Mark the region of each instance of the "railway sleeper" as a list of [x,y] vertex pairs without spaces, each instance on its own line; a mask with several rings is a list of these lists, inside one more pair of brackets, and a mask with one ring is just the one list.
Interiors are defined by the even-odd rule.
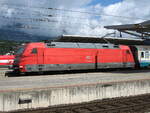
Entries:
[[90,107],[84,107],[87,109],[92,112],[96,110],[97,109],[103,109],[97,106],[92,106]]
[[90,113],[92,112],[85,108],[79,108],[74,110],[72,110],[76,113]]

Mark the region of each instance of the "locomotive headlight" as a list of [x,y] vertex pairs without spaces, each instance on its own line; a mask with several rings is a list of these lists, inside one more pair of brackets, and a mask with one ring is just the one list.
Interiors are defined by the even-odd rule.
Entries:
[[22,67],[24,66],[19,66],[20,69],[24,68]]

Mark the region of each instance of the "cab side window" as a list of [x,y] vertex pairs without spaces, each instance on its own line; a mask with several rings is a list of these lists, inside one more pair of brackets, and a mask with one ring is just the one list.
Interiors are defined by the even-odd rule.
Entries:
[[37,48],[33,48],[31,53],[33,54],[37,54]]
[[130,54],[130,51],[128,50],[125,52],[128,54]]

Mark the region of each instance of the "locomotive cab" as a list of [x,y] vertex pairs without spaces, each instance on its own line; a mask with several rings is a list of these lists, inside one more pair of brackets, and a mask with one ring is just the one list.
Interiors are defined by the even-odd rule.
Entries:
[[44,48],[45,44],[43,43],[28,43],[30,44],[26,44],[20,47],[16,53],[16,56],[13,64],[13,68],[15,72],[26,72],[26,70],[27,66],[31,64],[34,65],[32,64],[36,65],[38,60],[37,59],[38,53],[37,55],[38,49],[43,48]]

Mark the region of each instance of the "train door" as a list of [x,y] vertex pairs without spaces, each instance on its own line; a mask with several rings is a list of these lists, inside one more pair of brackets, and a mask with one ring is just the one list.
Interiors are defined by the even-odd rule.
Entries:
[[140,63],[141,68],[142,67],[146,67],[150,66],[150,62],[149,64],[150,60],[150,52],[146,50],[147,51],[140,51],[139,55]]
[[98,67],[98,51],[96,51],[95,58],[95,68],[97,71]]
[[37,64],[37,48],[33,48],[31,51],[31,54],[30,52],[28,56],[27,59],[28,57],[27,61],[31,63],[26,63],[29,64]]
[[134,64],[134,56],[133,56],[131,51],[129,50],[123,50],[123,67],[127,68],[132,67],[136,66]]
[[45,70],[44,69],[44,49],[43,48],[39,48],[37,54],[38,52],[37,57],[37,65],[38,63],[37,67],[38,65],[38,70],[41,71]]
[[128,63],[130,55],[130,51],[128,50],[123,50],[123,67],[128,67]]
[[140,56],[141,60],[143,60],[148,61],[150,57],[149,55],[149,51],[141,51],[141,55]]
[[130,49],[132,53],[134,60],[136,69],[137,68],[141,67],[140,66],[140,62],[138,56],[138,51],[137,47],[133,46],[130,46]]

